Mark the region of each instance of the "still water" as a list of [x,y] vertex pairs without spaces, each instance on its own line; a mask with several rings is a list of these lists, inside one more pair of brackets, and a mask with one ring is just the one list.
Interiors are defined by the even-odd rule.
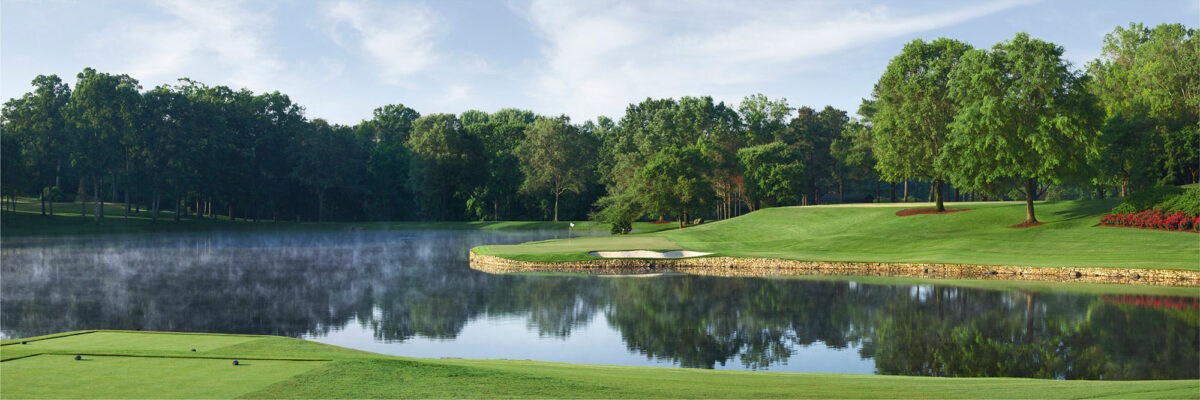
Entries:
[[472,246],[546,239],[556,232],[374,231],[156,234],[4,239],[0,267],[0,337],[13,338],[84,329],[129,329],[286,335],[381,353],[421,357],[501,358],[587,363],[751,370],[952,376],[1004,376],[1079,379],[1200,379],[1200,302],[1196,297],[1082,294],[1041,289],[981,290],[938,284],[868,284],[856,281],[678,276],[631,278],[490,275],[468,269],[466,253]]

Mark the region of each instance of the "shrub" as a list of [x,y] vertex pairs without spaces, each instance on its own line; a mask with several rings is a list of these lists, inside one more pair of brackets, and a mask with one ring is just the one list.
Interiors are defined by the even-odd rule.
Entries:
[[1184,191],[1184,189],[1174,186],[1157,186],[1150,189],[1134,193],[1126,197],[1123,202],[1111,211],[1116,214],[1130,214],[1153,209],[1155,205]]
[[1191,217],[1196,217],[1200,216],[1200,189],[1192,188],[1173,196],[1162,201],[1155,205],[1153,209],[1167,213],[1182,213]]
[[1156,210],[1167,214],[1176,213],[1182,213],[1191,217],[1200,216],[1200,189],[1196,188],[1185,189],[1174,186],[1160,186],[1145,191],[1139,192],[1129,196],[1119,205],[1111,211],[1115,214],[1132,214],[1150,210]]
[[1182,212],[1165,213],[1157,210],[1147,210],[1136,213],[1124,214],[1111,214],[1101,218],[1101,225],[1110,226],[1123,226],[1182,231],[1200,231],[1200,217],[1190,216]]

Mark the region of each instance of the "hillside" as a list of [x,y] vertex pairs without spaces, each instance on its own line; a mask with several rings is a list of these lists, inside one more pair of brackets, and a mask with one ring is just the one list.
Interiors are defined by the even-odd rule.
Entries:
[[1117,200],[1045,202],[1037,204],[1038,219],[1045,225],[1028,228],[1009,228],[1024,217],[1024,204],[1016,202],[966,203],[947,203],[950,208],[968,208],[972,211],[943,214],[896,216],[898,211],[914,207],[914,203],[770,208],[739,217],[677,230],[622,236],[547,241],[505,246],[486,246],[475,249],[479,253],[526,261],[568,261],[594,259],[587,252],[599,250],[661,250],[682,249],[712,253],[716,256],[760,257],[818,261],[897,262],[917,262],[1044,267],[1133,267],[1195,270],[1200,269],[1200,237],[1193,233],[1096,226],[1100,218],[1113,208]]

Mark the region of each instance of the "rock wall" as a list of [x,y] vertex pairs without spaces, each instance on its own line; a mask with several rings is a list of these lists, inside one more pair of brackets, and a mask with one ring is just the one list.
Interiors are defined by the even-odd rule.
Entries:
[[490,273],[539,272],[556,272],[604,274],[681,273],[700,275],[756,277],[798,275],[845,275],[968,279],[989,279],[1128,284],[1200,287],[1200,271],[1130,268],[1023,267],[956,264],[850,262],[826,262],[763,258],[707,257],[668,259],[602,259],[568,262],[541,262],[519,261],[477,253],[472,249],[470,253],[470,268]]

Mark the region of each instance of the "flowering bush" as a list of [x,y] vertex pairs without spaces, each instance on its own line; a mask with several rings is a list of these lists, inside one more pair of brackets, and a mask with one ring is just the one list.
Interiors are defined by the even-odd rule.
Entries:
[[1200,231],[1200,217],[1192,217],[1183,212],[1176,212],[1166,213],[1155,210],[1147,210],[1135,213],[1119,214],[1110,214],[1101,219],[1101,225],[1110,226],[1123,226],[1182,231]]

